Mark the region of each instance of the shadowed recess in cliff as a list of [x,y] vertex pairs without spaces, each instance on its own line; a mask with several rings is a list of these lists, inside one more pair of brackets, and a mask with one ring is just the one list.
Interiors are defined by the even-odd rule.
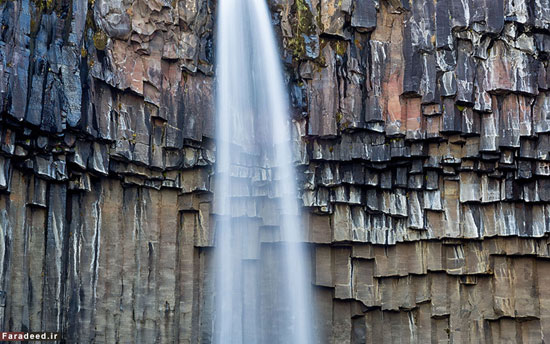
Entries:
[[[303,232],[300,224],[296,180],[291,151],[287,96],[285,92],[279,57],[267,5],[262,1],[238,0],[221,0],[218,7],[217,54],[217,144],[216,212],[219,218],[216,241],[217,263],[217,307],[215,323],[217,343],[312,343],[310,275],[306,263],[306,249],[303,243]],[[276,214],[265,214],[261,219],[252,214],[249,208],[275,201]],[[273,236],[273,240],[260,249],[260,236],[268,234]]]

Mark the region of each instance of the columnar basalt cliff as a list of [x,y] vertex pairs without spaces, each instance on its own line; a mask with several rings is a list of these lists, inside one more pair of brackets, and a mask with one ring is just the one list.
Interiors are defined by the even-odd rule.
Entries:
[[[550,0],[270,0],[270,5],[282,52],[294,120],[294,150],[317,304],[316,330],[322,343],[550,343],[550,78]],[[215,1],[107,0],[0,0],[0,325],[2,330],[61,331],[68,342],[209,343],[212,339],[214,299],[212,262],[216,217],[212,204],[215,155],[214,126],[214,36]],[[275,195],[268,190],[242,188],[243,195],[255,197],[239,210],[258,219],[250,245],[261,243],[261,254],[268,254],[278,239]]]

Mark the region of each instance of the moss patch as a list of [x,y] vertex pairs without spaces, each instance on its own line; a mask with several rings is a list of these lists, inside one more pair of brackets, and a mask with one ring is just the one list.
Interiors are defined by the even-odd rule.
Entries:
[[346,54],[347,50],[347,43],[346,41],[338,40],[336,43],[335,49],[337,54],[341,56],[343,56]]
[[93,40],[95,48],[102,51],[106,49],[108,41],[108,37],[105,32],[104,32],[100,30],[93,35]]
[[288,45],[295,57],[304,57],[306,52],[306,37],[316,35],[317,26],[316,25],[314,16],[306,0],[296,0],[295,4],[296,8],[295,12],[296,16],[294,37],[288,41]]

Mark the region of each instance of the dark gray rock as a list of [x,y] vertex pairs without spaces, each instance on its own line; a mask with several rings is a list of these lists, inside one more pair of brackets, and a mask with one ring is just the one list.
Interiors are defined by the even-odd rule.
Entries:
[[322,51],[322,55],[326,62],[327,67],[315,73],[313,80],[308,82],[308,97],[310,118],[309,121],[308,134],[316,136],[335,136],[337,133],[337,127],[338,95],[333,86],[337,83],[336,79],[335,60],[334,52],[328,44]]
[[378,0],[355,0],[353,3],[353,10],[351,20],[351,25],[361,31],[370,31],[376,28],[377,20],[377,11],[376,9],[378,4]]
[[459,40],[457,50],[458,58],[457,58],[456,81],[457,89],[456,98],[457,102],[469,104],[473,104],[474,100],[474,78],[476,71],[474,59],[471,55],[472,48],[470,44],[463,40]]
[[455,103],[454,99],[450,98],[445,98],[443,102],[443,106],[442,125],[441,132],[451,133],[460,132],[462,131],[462,115],[458,107]]
[[11,179],[10,180],[11,174],[11,161],[2,156],[0,156],[0,190],[9,190]]

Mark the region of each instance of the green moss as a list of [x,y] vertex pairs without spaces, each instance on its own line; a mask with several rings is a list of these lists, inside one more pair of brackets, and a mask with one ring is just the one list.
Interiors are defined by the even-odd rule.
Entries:
[[294,57],[300,57],[304,55],[305,51],[305,43],[303,38],[301,37],[295,37],[293,38],[292,38],[287,41],[287,45],[290,49]]
[[[343,130],[347,130],[351,125],[351,122],[347,121],[346,121],[342,123],[340,123],[340,130],[345,131]],[[352,146],[348,147],[351,149],[352,149]]]
[[45,13],[49,14],[53,12],[54,10],[57,11],[61,12],[62,11],[63,3],[65,1],[59,0],[32,0],[32,2],[37,13],[41,14]]
[[343,118],[343,113],[339,111],[336,114],[336,120],[339,124]]
[[55,4],[54,0],[46,0],[45,3],[45,7],[47,11],[52,11],[54,8],[56,4]]
[[108,37],[105,32],[101,31],[97,31],[93,36],[93,39],[94,45],[97,49],[102,51],[105,50],[108,42]]
[[340,40],[338,40],[335,45],[335,49],[337,54],[341,56],[343,56],[346,54],[347,50],[347,42]]
[[33,17],[31,17],[30,24],[30,28],[31,36],[33,33],[37,33],[39,29],[40,21]]
[[308,35],[314,34],[316,30],[316,27],[313,16],[308,6],[305,2],[305,0],[297,0],[296,3],[298,11],[297,12],[298,26],[298,30],[300,33],[304,33]]
[[456,105],[457,109],[462,112],[463,111],[464,111],[466,107],[461,105]]
[[88,5],[88,9],[86,19],[86,27],[91,29],[94,30],[95,30],[95,24],[93,16],[93,2],[89,2]]
[[295,4],[296,8],[296,19],[294,33],[294,37],[288,41],[288,45],[292,52],[295,57],[304,57],[306,52],[305,41],[304,37],[311,36],[316,34],[316,28],[315,19],[308,5],[305,0],[296,0]]

